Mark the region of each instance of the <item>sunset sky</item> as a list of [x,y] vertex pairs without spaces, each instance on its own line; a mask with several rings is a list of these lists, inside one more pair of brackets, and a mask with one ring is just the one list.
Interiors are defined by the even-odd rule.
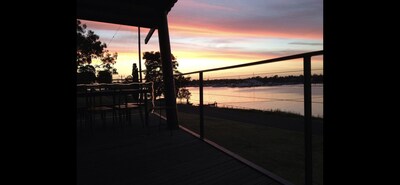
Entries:
[[[179,64],[178,71],[187,72],[238,64],[313,51],[323,50],[323,0],[179,0],[168,15],[170,39],[172,52],[177,58]],[[130,75],[133,63],[138,63],[138,58],[137,27],[135,27],[81,20],[89,30],[93,30],[99,36],[101,41],[106,43],[110,52],[118,52],[118,59],[115,66],[120,75]],[[276,74],[283,75],[287,71],[295,71],[302,70],[302,60],[297,60],[237,69],[205,74],[206,78],[217,78],[223,76],[240,76],[253,75],[268,76]],[[149,30],[141,27],[142,52],[149,51],[159,51],[157,30],[153,35],[149,43],[145,45],[144,40]],[[321,74],[323,56],[312,58],[313,73]],[[145,69],[143,59],[141,69]]]

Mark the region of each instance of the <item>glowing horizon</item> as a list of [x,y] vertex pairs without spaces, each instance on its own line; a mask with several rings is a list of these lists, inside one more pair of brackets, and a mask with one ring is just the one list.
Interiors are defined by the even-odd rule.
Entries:
[[[267,2],[260,0],[256,0],[249,2],[244,0],[231,2],[228,6],[224,0],[186,0],[177,2],[168,15],[171,49],[179,64],[178,70],[184,73],[194,71],[239,64],[313,51],[323,50],[322,0],[305,0],[291,1],[271,0]],[[85,20],[80,21],[87,25],[87,29],[92,30],[99,36],[101,41],[107,44],[109,52],[118,52],[118,58],[115,66],[120,75],[130,75],[133,63],[138,61],[137,27],[128,26],[97,22]],[[240,68],[231,72],[243,74],[251,74],[255,70],[266,73],[277,71],[293,70],[294,66],[301,69],[301,62],[282,62],[281,64],[265,65],[254,68]],[[150,29],[141,27],[141,51],[159,51],[157,30],[153,35],[148,44],[144,44],[144,39]],[[313,57],[312,68],[322,68],[322,57]],[[145,69],[143,58],[142,60],[142,70]],[[225,71],[220,73],[230,73]]]

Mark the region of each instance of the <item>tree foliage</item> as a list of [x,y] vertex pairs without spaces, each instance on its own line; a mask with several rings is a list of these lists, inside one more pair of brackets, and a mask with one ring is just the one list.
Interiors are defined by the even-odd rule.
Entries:
[[86,30],[87,26],[85,24],[81,25],[81,21],[77,20],[77,51],[76,49],[77,55],[77,63],[78,65],[87,64],[91,64],[92,60],[92,58],[95,58],[102,57],[104,52],[105,48],[107,48],[106,44],[101,42],[99,39],[99,36],[95,34],[92,30]]
[[180,101],[183,99],[186,99],[186,104],[190,104],[189,100],[191,96],[191,94],[189,90],[185,88],[180,88],[177,94],[177,98],[181,100]]
[[[146,69],[145,74],[145,78],[146,82],[154,82],[154,92],[156,97],[163,95],[165,91],[165,86],[163,82],[163,79],[162,64],[160,52],[156,52],[152,51],[150,52],[144,52],[143,55],[143,59],[145,59],[145,65]],[[185,84],[190,80],[190,76],[186,78],[181,75],[176,75],[174,76],[175,84],[175,91],[177,95],[178,93],[180,88],[185,86]],[[178,64],[178,63],[176,59],[172,53],[171,55],[173,71],[174,74],[182,74],[177,70]]]
[[[117,74],[117,70],[113,66],[116,62],[118,55],[117,53],[110,54],[108,50],[106,50],[107,46],[106,44],[101,42],[99,36],[95,34],[92,30],[88,30],[86,25],[77,20],[77,49],[76,47],[77,56],[76,60],[78,77],[78,83],[91,83],[95,81],[96,77],[96,68],[100,69],[98,79],[104,79],[103,74],[107,75],[107,80],[111,74]],[[92,63],[92,59],[96,59],[98,58],[103,62],[99,65],[94,66],[90,63]],[[104,74],[109,72],[110,74]],[[90,79],[84,79],[88,77]],[[107,71],[105,72],[100,72],[101,71]]]
[[117,70],[113,66],[116,62],[118,55],[118,53],[110,54],[106,49],[106,51],[102,57],[101,59],[102,63],[102,64],[97,67],[102,69],[99,70],[102,71],[107,71],[112,73],[113,74],[118,74]]

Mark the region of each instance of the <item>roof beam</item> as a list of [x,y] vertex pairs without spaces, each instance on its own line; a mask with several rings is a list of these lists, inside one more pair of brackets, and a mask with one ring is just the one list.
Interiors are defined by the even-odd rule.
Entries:
[[147,44],[154,32],[156,28],[151,28],[147,35],[145,39],[145,44]]

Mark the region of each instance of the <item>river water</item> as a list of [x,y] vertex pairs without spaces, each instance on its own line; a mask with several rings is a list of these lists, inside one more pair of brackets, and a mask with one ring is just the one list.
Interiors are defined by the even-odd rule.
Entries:
[[[246,109],[271,110],[279,110],[304,115],[304,102],[303,87],[302,83],[297,85],[266,86],[252,87],[204,87],[204,104],[212,104],[216,103],[218,107],[226,107]],[[323,117],[323,84],[312,84],[312,115],[314,116]],[[198,87],[188,87],[188,88],[192,95],[189,101],[195,105],[199,105],[199,92]],[[177,99],[178,102],[186,103],[185,99],[181,100]]]

